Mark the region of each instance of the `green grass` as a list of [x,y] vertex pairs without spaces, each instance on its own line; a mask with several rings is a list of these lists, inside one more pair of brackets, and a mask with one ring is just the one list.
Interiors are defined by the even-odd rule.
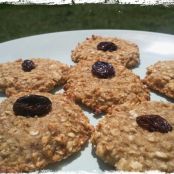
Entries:
[[150,6],[128,5],[117,5],[119,4],[111,5],[102,4],[68,5],[57,6],[39,5],[20,5],[22,6],[2,4],[0,6],[0,42],[22,37],[44,33],[52,32],[69,30],[90,29],[120,29],[143,30],[168,33],[174,34],[174,6],[167,7],[161,6]]

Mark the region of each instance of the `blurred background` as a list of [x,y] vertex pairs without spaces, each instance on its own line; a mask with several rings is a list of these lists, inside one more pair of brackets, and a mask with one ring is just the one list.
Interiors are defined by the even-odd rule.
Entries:
[[170,34],[174,34],[174,6],[169,6],[167,7],[163,5],[147,6],[136,5],[104,4],[90,4],[68,5],[56,5],[52,6],[48,5],[16,5],[0,4],[0,42],[2,42],[22,37],[40,34],[53,32],[74,30],[89,29],[118,29],[141,30],[166,33]]

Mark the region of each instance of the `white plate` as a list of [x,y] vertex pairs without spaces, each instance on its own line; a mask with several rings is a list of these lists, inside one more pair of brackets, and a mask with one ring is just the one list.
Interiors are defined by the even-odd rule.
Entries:
[[[59,60],[70,65],[74,63],[70,59],[71,51],[77,44],[79,42],[83,41],[86,37],[90,37],[92,34],[97,35],[119,37],[134,42],[138,45],[140,49],[140,53],[141,63],[139,67],[133,70],[137,74],[142,78],[145,76],[146,71],[146,67],[160,60],[169,60],[174,59],[174,36],[165,34],[149,32],[140,31],[120,30],[84,30],[82,31],[73,31],[53,33],[34,36],[19,39],[6,42],[0,44],[0,63],[14,60],[20,58],[27,59],[25,58],[37,57],[50,58]],[[113,168],[109,166],[104,164],[101,160],[97,159],[91,149],[91,145],[89,143],[81,152],[74,155],[68,159],[56,164],[49,166],[46,170],[61,171],[85,171],[89,172],[96,171],[97,173],[101,172],[105,170],[112,170]],[[93,114],[86,111],[85,110],[85,114],[89,117],[91,123],[95,125],[99,120],[99,119],[93,117]],[[159,96],[155,94],[151,93],[151,100],[158,100],[167,101],[166,99]],[[2,93],[0,99],[1,100],[4,98]]]

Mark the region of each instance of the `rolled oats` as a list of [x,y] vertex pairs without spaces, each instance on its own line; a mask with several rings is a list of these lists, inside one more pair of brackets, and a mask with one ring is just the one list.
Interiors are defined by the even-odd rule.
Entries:
[[[32,94],[42,95],[50,99],[52,103],[52,109],[47,115],[40,117],[36,116],[34,117],[15,115],[13,111],[13,104],[17,98],[30,93],[21,93],[12,96],[3,101],[0,105],[0,172],[25,172],[32,171],[43,168],[49,164],[66,158],[75,152],[79,151],[82,147],[89,139],[92,131],[93,131],[93,127],[89,124],[88,120],[84,115],[80,108],[71,101],[61,94],[54,95],[46,93],[40,93],[32,92]],[[64,117],[64,122],[61,121]],[[68,110],[69,114],[66,114]],[[68,127],[66,126],[68,123]]]
[[[147,101],[135,106],[128,105],[123,107],[117,108],[112,108],[112,112],[104,117],[97,126],[95,131],[92,136],[92,143],[98,157],[99,157],[104,161],[112,165],[117,169],[127,171],[135,171],[142,172],[150,170],[158,170],[166,172],[174,172],[174,114],[174,104],[168,103],[159,102],[151,101]],[[154,114],[159,115],[167,120],[173,128],[173,130],[167,133],[154,132],[150,132],[142,128],[136,123],[136,119],[132,119],[132,111],[138,116],[143,114],[148,115]],[[105,148],[109,146],[109,149]],[[134,131],[131,130],[134,129]]]
[[144,81],[150,89],[151,89],[165,95],[174,99],[174,61],[172,60],[168,61],[160,61],[151,66],[147,68],[147,73],[145,78]]
[[[123,66],[117,63],[110,60],[102,59],[98,59],[96,60],[86,61],[84,60],[80,61],[77,65],[73,66],[70,70],[67,77],[67,82],[64,87],[66,94],[71,98],[78,102],[80,102],[93,109],[97,113],[102,111],[107,112],[108,109],[114,105],[120,105],[126,103],[132,104],[133,105],[150,99],[149,93],[145,86],[141,81],[139,77],[134,74],[129,70]],[[107,61],[112,64],[115,70],[115,76],[108,78],[101,78],[97,77],[91,72],[92,66],[97,60],[103,61]]]
[[[84,42],[78,44],[76,48],[72,51],[72,56],[71,54],[72,59],[74,62],[78,62],[82,60],[93,60],[99,57],[105,58],[107,59],[111,59],[115,61],[120,63],[128,68],[131,68],[137,66],[139,63],[139,50],[137,45],[128,41],[119,38],[113,37],[108,37],[94,36],[94,34],[91,38],[87,38]],[[98,51],[97,46],[100,42],[110,42],[114,43],[117,47],[117,49],[113,51],[107,51],[99,50]]]
[[16,94],[20,92],[27,92],[34,91],[47,92],[53,89],[55,86],[64,84],[65,83],[65,79],[66,73],[68,69],[68,66],[57,61],[48,59],[37,58],[33,58],[29,60],[31,60],[34,62],[36,67],[30,71],[29,72],[25,72],[22,68],[22,64],[23,60],[21,59],[12,62],[1,64],[0,69],[0,89],[4,91],[5,91],[6,95],[9,96]]

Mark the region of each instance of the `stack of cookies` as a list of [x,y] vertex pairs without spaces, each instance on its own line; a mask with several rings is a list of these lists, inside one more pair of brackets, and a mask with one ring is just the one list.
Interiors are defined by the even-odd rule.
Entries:
[[[140,63],[140,57],[139,50],[137,45],[128,41],[118,38],[112,37],[92,36],[76,46],[71,55],[72,59],[76,64],[70,67],[58,61],[49,59],[35,58],[24,60],[20,59],[14,62],[0,64],[0,89],[5,92],[8,98],[3,101],[0,106],[0,172],[25,172],[32,171],[43,168],[49,164],[66,158],[74,153],[79,151],[90,138],[97,156],[107,163],[115,167],[116,170],[135,171],[158,170],[168,172],[174,172],[174,166],[174,104],[154,101],[150,101],[150,89],[174,100],[174,60],[159,62],[147,68],[147,75],[143,80],[138,76],[132,72],[132,68],[137,67]],[[83,113],[82,109],[77,105],[82,104],[93,111],[96,116],[103,112],[104,116],[95,128],[90,124],[88,119]],[[64,90],[63,94],[59,93],[53,94],[52,90],[56,87],[63,85]]]

